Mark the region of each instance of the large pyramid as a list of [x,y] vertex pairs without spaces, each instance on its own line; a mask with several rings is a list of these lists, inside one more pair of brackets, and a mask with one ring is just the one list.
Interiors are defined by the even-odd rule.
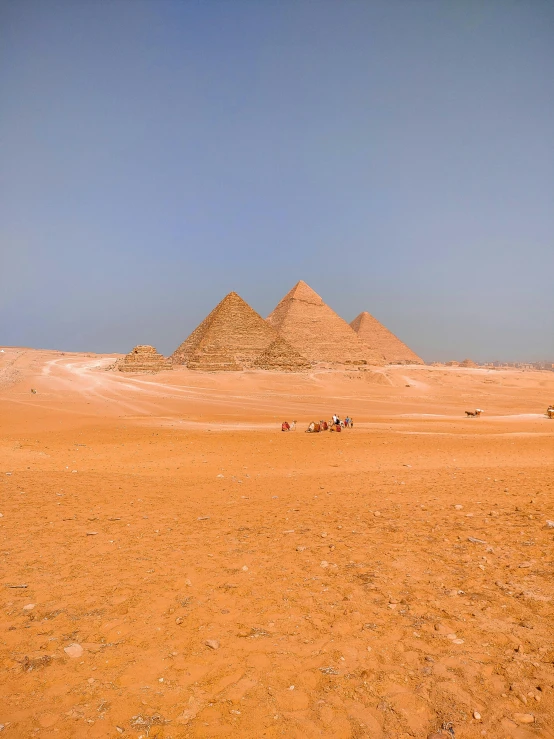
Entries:
[[349,364],[384,364],[384,357],[377,351],[370,348],[360,341],[353,329],[328,306],[324,302],[305,282],[300,281],[293,288],[280,302],[266,320],[295,349],[310,361]]
[[192,369],[210,371],[237,371],[251,367],[291,371],[298,371],[306,368],[307,363],[292,347],[282,340],[274,329],[235,292],[230,292],[176,350],[171,357],[171,361],[176,364],[183,364]]
[[375,318],[367,312],[363,311],[353,320],[350,325],[357,334],[360,339],[371,348],[383,354],[387,363],[398,364],[424,364],[423,360],[419,357],[407,346]]

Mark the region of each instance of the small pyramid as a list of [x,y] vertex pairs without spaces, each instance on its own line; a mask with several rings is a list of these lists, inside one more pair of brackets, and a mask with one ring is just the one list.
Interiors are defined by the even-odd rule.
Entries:
[[311,364],[288,343],[278,336],[262,353],[255,361],[252,365],[257,368],[269,370],[277,370],[289,372],[296,372],[305,371],[311,367]]
[[131,352],[121,359],[116,362],[117,369],[122,372],[157,372],[172,368],[170,362],[152,346],[148,345],[137,345]]
[[344,364],[371,364],[380,365],[384,364],[384,357],[379,353],[362,343],[352,328],[329,307],[318,294],[303,281],[299,281],[281,301],[267,319],[268,323],[278,331],[280,335],[300,353],[312,362],[328,362]]
[[209,371],[239,371],[246,368],[262,366],[256,363],[264,352],[263,369],[280,369],[288,352],[290,356],[288,364],[291,369],[298,362],[293,349],[284,342],[282,347],[277,345],[269,355],[266,350],[279,339],[277,332],[234,291],[227,295],[176,350],[171,357],[171,361],[176,364],[183,364],[191,369]]
[[459,364],[460,367],[475,368],[479,366],[472,360],[468,358],[466,358]]
[[424,361],[419,357],[405,344],[375,318],[369,313],[364,311],[357,316],[350,324],[361,340],[370,347],[384,355],[386,362],[393,364],[424,364]]

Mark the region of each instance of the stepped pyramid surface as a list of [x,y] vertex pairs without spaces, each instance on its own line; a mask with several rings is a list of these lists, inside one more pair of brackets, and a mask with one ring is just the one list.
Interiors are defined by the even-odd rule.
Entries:
[[321,297],[304,282],[300,280],[280,302],[266,320],[289,343],[301,354],[312,362],[323,362],[361,364],[384,364],[383,356],[361,342],[353,329],[328,306],[324,302]]
[[123,358],[117,361],[116,365],[118,370],[124,372],[156,372],[168,369],[171,369],[171,365],[165,357],[157,352],[155,348],[149,345],[137,345],[132,351]]
[[390,363],[413,364],[424,364],[423,360],[419,357],[405,344],[375,318],[369,313],[364,311],[353,320],[350,325],[364,343],[384,355],[386,362]]
[[177,349],[170,359],[176,364],[183,364],[192,369],[210,371],[237,371],[251,367],[270,369],[280,369],[297,370],[303,359],[284,341],[280,342],[277,332],[235,292],[230,292]]
[[306,371],[311,365],[308,361],[280,336],[279,335],[255,361],[253,366],[262,369],[287,371],[291,372]]

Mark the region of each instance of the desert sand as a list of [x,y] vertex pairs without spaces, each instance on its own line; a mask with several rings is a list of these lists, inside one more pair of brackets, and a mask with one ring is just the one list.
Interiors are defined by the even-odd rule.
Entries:
[[[1,634],[0,721],[6,737],[300,737],[398,739],[425,737],[444,726],[444,737],[554,738],[554,524],[554,424],[543,413],[554,400],[554,373],[455,367],[399,366],[347,371],[201,373],[180,366],[157,374],[126,374],[110,369],[118,357],[8,348],[0,356],[0,444]],[[355,429],[314,435],[303,433],[309,422],[335,413],[354,417]],[[297,432],[280,432],[284,420],[298,420]],[[464,418],[464,410],[485,409],[482,418]]]

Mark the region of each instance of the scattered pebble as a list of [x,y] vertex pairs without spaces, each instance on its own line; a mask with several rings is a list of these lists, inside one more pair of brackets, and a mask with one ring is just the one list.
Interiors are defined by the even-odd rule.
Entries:
[[378,511],[374,511],[373,515],[376,517],[380,517],[381,515],[382,514]]
[[244,571],[244,572],[248,571],[249,568],[246,565],[242,567],[242,571]]
[[306,550],[306,547],[304,546],[298,546],[296,549],[296,551],[301,552]]
[[330,564],[326,561],[324,560],[320,563],[320,567],[325,568],[327,568],[329,565]]
[[34,609],[35,608],[35,604],[31,603],[24,606],[23,609],[25,611],[30,611]]
[[463,505],[458,504],[453,507],[457,510],[461,510],[463,509]]
[[474,711],[473,716],[475,720],[481,720],[481,715],[478,711]]
[[209,520],[210,517],[208,516],[201,516],[203,517],[198,517],[197,520],[200,521]]
[[175,619],[175,623],[178,625],[182,624],[183,623],[183,619],[182,617],[178,617]]
[[547,520],[546,523],[547,528],[554,528],[554,521],[551,520]]
[[205,645],[214,650],[218,649],[220,645],[219,641],[215,640],[205,640]]
[[91,531],[86,533],[87,536],[94,536],[98,534],[99,533],[95,531]]
[[64,652],[71,658],[77,658],[81,657],[84,651],[82,647],[78,643],[74,643],[64,648]]
[[535,718],[532,714],[518,713],[513,714],[513,718],[516,723],[525,724],[530,724],[535,722]]

